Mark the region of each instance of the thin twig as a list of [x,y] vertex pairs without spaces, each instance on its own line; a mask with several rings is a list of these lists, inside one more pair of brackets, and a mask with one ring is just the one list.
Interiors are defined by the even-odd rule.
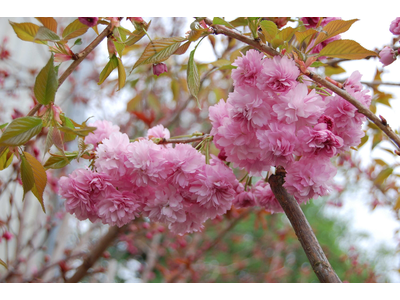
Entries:
[[158,144],[162,144],[177,143],[189,143],[199,141],[201,141],[211,136],[208,134],[203,134],[205,135],[186,138],[165,139],[165,138],[161,140]]
[[212,20],[205,18],[204,20],[206,24],[213,28],[215,34],[222,34],[230,37],[240,41],[249,45],[271,56],[275,56],[280,55],[280,53],[263,43],[259,40],[255,40],[247,37],[243,35],[238,32],[228,28],[222,25],[217,25],[213,24]]
[[126,226],[120,227],[114,226],[110,227],[108,233],[98,242],[96,246],[89,254],[84,260],[82,264],[76,270],[75,274],[71,278],[67,279],[66,283],[76,283],[80,281],[86,275],[88,271],[95,263],[101,256],[104,252],[112,243],[117,237],[119,233],[123,232],[127,228],[127,224]]

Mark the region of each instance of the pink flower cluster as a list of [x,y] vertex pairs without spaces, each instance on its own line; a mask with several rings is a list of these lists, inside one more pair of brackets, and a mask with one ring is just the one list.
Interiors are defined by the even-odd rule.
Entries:
[[[224,214],[230,209],[235,196],[238,183],[235,176],[230,168],[217,158],[211,159],[211,164],[206,164],[204,155],[190,145],[184,144],[178,144],[174,147],[155,144],[149,137],[169,138],[169,131],[160,125],[150,129],[148,133],[148,138],[141,138],[137,141],[131,142],[126,134],[108,131],[111,135],[102,139],[102,143],[97,146],[96,157],[93,170],[87,169],[78,169],[68,176],[60,178],[60,186],[59,193],[66,199],[65,206],[68,212],[75,215],[80,220],[88,219],[93,222],[100,220],[105,224],[123,226],[131,221],[141,214],[153,221],[167,223],[172,232],[182,234],[201,230],[206,220]],[[106,128],[110,129],[110,124],[100,127],[108,123],[103,122],[94,132],[92,137],[88,137],[89,141],[97,143],[97,139]]]
[[[301,203],[328,193],[330,189],[330,183],[336,172],[336,168],[331,165],[330,158],[359,144],[364,133],[361,127],[365,117],[351,104],[337,95],[322,96],[305,84],[298,81],[300,73],[293,60],[285,56],[281,57],[267,58],[255,50],[249,50],[246,54],[236,60],[233,65],[238,67],[232,71],[235,90],[229,94],[227,101],[222,100],[217,104],[209,108],[209,114],[212,125],[211,133],[214,137],[214,142],[227,161],[233,163],[234,167],[247,170],[251,176],[261,176],[261,171],[269,171],[272,166],[282,165],[287,172],[285,187]],[[344,84],[344,89],[367,107],[369,106],[371,99],[360,83],[361,76],[360,72],[354,72]],[[276,201],[265,197],[261,200],[255,200],[271,211],[279,211],[280,207]],[[258,194],[273,196],[262,183],[254,187]]]

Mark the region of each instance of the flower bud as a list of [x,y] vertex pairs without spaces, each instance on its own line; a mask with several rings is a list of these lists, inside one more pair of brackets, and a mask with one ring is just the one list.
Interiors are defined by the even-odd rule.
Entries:
[[167,68],[166,64],[162,63],[158,63],[160,64],[153,64],[153,74],[157,76],[159,76],[159,75],[168,71]]
[[5,231],[2,236],[4,239],[8,241],[12,239],[13,238],[13,234],[7,231]]
[[396,54],[394,50],[390,47],[387,46],[383,48],[383,49],[379,54],[380,58],[380,62],[385,66],[389,65],[395,61],[396,59]]
[[400,35],[400,17],[397,17],[396,19],[391,22],[389,30],[391,30],[389,31],[395,35]]
[[87,27],[92,27],[97,25],[98,19],[98,17],[78,17],[78,20],[83,24],[89,26]]

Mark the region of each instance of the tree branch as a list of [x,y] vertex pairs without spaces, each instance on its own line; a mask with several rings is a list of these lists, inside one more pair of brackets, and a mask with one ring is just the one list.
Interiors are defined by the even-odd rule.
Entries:
[[91,268],[104,252],[112,243],[120,233],[126,229],[128,225],[124,225],[126,226],[120,227],[114,226],[109,229],[108,233],[104,236],[102,238],[95,247],[84,260],[82,264],[77,269],[74,275],[65,282],[70,283],[76,283],[80,281],[87,273],[90,267]]
[[209,135],[211,134],[203,134],[205,135],[191,137],[187,138],[176,138],[166,139],[164,138],[157,143],[157,144],[161,144],[178,143],[189,143],[199,141],[201,141],[211,136]]
[[222,25],[215,25],[209,18],[205,18],[204,20],[206,24],[213,28],[215,34],[222,34],[243,42],[271,56],[275,56],[280,55],[280,53],[260,41],[255,40],[247,37],[237,32]]
[[341,283],[340,279],[332,268],[324,253],[305,216],[295,198],[287,192],[283,185],[286,172],[283,167],[278,166],[276,172],[276,174],[271,176],[269,179],[270,186],[276,198],[282,207],[290,222],[309,260],[312,267],[320,282],[325,283]]

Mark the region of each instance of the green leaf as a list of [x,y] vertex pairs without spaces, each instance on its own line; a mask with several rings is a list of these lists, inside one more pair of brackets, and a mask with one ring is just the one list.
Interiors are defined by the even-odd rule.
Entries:
[[82,44],[82,40],[83,39],[79,38],[77,39],[76,39],[73,45],[75,46],[76,45],[81,45]]
[[11,163],[13,159],[14,155],[14,153],[9,151],[9,148],[8,148],[1,154],[0,159],[0,170],[3,170],[7,168]]
[[82,126],[83,127],[78,129],[76,128],[72,129],[72,128],[65,126],[61,126],[63,127],[58,128],[59,130],[69,134],[74,134],[78,136],[84,137],[88,135],[89,133],[94,131],[95,129],[96,131],[96,127]]
[[12,26],[14,31],[21,40],[39,43],[42,44],[47,44],[47,42],[43,41],[35,41],[35,37],[39,29],[39,26],[35,24],[31,23],[15,23],[11,21],[9,21],[10,25]]
[[125,69],[120,58],[116,58],[118,59],[118,86],[119,86],[118,90],[119,90],[124,87],[126,80],[126,74]]
[[379,56],[376,52],[368,50],[364,48],[358,43],[352,40],[337,40],[328,44],[320,51],[319,56],[323,56],[339,58],[352,59],[362,59],[369,56]]
[[64,167],[67,165],[74,159],[78,156],[78,151],[73,151],[75,152],[65,152],[64,155],[62,153],[56,154],[50,154],[51,156],[46,162],[44,165],[45,170],[52,169],[59,169]]
[[[62,118],[63,124],[65,126],[72,129],[75,129],[75,127],[71,120],[68,118],[64,116],[64,118]],[[76,136],[76,134],[65,133],[64,136],[64,142],[67,142],[75,140]]]
[[325,74],[326,76],[330,76],[343,73],[347,71],[339,65],[335,66],[329,66],[329,65],[325,67]]
[[113,41],[113,42],[118,54],[119,54],[120,57],[122,57],[123,51],[125,47],[125,44],[119,42]]
[[62,34],[62,36],[64,40],[68,40],[82,35],[89,29],[89,27],[83,24],[77,19],[76,20],[69,24],[64,30]]
[[133,31],[130,35],[125,41],[126,46],[130,46],[135,44],[136,43],[146,34],[145,29],[146,31],[149,27],[151,23],[151,20],[148,24],[144,25],[144,31],[143,28],[142,28],[138,30]]
[[330,22],[326,25],[323,28],[322,32],[320,32],[316,39],[313,47],[314,47],[325,40],[337,35],[345,32],[351,27],[354,22],[358,21],[358,19],[353,19],[348,21],[342,20],[335,20]]
[[385,179],[386,179],[392,174],[393,170],[393,168],[389,167],[387,168],[382,170],[377,176],[374,181],[375,184],[379,185],[383,183]]
[[265,21],[260,22],[260,26],[265,37],[268,42],[271,43],[272,41],[276,36],[278,32],[278,29],[275,23],[271,21],[267,20],[263,20]]
[[117,68],[119,63],[117,57],[114,55],[113,55],[108,62],[105,67],[100,74],[99,79],[98,85],[101,85],[104,81],[110,74],[115,68]]
[[4,266],[8,271],[8,269],[7,264],[2,260],[0,258],[0,265]]
[[33,187],[35,183],[34,178],[34,176],[32,168],[24,155],[21,155],[21,177],[23,188],[23,200],[24,200],[27,193],[32,190]]
[[45,41],[50,41],[55,42],[60,41],[60,37],[55,33],[51,30],[46,27],[42,26],[40,26],[36,34],[34,39],[36,40]]
[[2,129],[6,127],[9,123],[5,123],[1,125],[0,124],[0,129]]
[[200,78],[198,70],[195,62],[194,61],[194,54],[196,49],[195,49],[191,51],[189,58],[187,70],[187,81],[189,90],[192,96],[196,98],[199,109],[200,108],[200,104],[197,95],[199,91],[200,87]]
[[246,26],[248,25],[248,22],[246,18],[243,17],[239,17],[229,22],[229,24],[230,24],[235,27]]
[[45,207],[43,201],[43,195],[45,187],[47,183],[47,176],[44,168],[40,162],[36,160],[36,158],[29,153],[27,152],[23,152],[23,155],[31,168],[33,175],[34,181],[34,185],[31,190],[36,197],[39,201],[45,214]]
[[365,137],[361,138],[361,143],[356,147],[360,148],[368,141],[369,137],[369,135],[365,135],[363,136]]
[[161,62],[169,58],[179,47],[181,43],[186,40],[186,38],[180,37],[174,37],[170,38],[164,38],[152,41],[146,47],[144,51],[138,61],[136,62],[131,71],[140,65],[145,64],[152,64]]
[[55,33],[57,33],[57,22],[54,18],[50,17],[36,17],[37,20],[42,23],[45,27],[49,29]]
[[312,67],[316,68],[319,67],[324,66],[324,67],[328,66],[328,65],[320,61],[316,61],[312,63],[311,66]]
[[56,71],[54,67],[54,58],[53,53],[48,62],[42,70],[38,74],[35,81],[34,92],[36,98],[40,104],[46,105],[54,101],[56,92],[58,88],[58,80]]
[[41,119],[36,117],[22,117],[14,120],[9,124],[5,130],[0,138],[0,146],[19,146],[24,144],[30,140],[34,136],[38,134],[41,130],[43,125]]
[[214,17],[213,20],[213,24],[216,25],[223,25],[229,28],[230,28],[234,29],[235,27],[223,19],[218,17]]
[[394,208],[394,210],[399,210],[400,208],[400,195],[399,195],[396,201]]

